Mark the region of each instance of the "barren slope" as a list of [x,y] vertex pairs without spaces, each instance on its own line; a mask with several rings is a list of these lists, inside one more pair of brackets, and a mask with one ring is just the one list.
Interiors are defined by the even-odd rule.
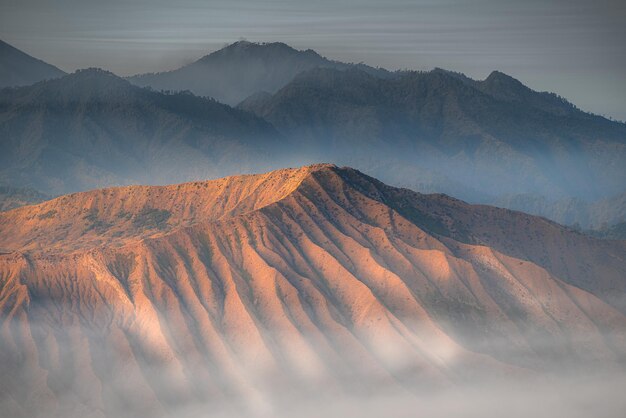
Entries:
[[[42,414],[93,416],[144,413],[163,414],[195,401],[245,399],[256,411],[262,398],[304,391],[359,391],[378,386],[412,388],[423,383],[430,387],[465,381],[478,373],[523,374],[555,368],[566,358],[600,367],[614,367],[626,358],[626,316],[604,292],[610,283],[617,295],[624,297],[624,244],[590,239],[542,219],[504,210],[471,206],[444,196],[424,195],[389,187],[354,170],[327,165],[318,166],[176,186],[120,188],[81,193],[0,214],[0,240],[9,253],[0,256],[1,367],[0,390],[3,408],[12,408],[14,416]],[[169,211],[170,217],[158,228],[142,228],[134,221],[147,208]],[[100,230],[86,228],[81,214],[88,212],[108,226]]]
[[0,215],[0,248],[6,252],[34,250],[50,253],[76,249],[85,249],[104,244],[120,245],[131,240],[168,232],[177,227],[229,217],[260,208],[281,199],[293,191],[299,184],[316,166],[279,170],[266,174],[233,176],[211,181],[197,182],[166,186],[131,186],[103,189],[66,195],[37,205],[22,207]]

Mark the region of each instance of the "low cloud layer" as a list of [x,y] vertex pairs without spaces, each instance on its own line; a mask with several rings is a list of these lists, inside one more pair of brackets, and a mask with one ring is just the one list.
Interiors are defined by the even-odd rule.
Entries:
[[[587,363],[569,355],[570,348],[551,346],[549,352],[558,353],[559,362],[544,369],[526,369],[491,360],[471,365],[472,359],[433,343],[429,345],[427,335],[423,341],[430,349],[430,355],[442,359],[441,369],[450,380],[432,379],[421,371],[415,354],[379,335],[366,344],[374,356],[380,358],[389,375],[372,369],[369,364],[330,376],[327,368],[302,351],[300,367],[282,371],[283,364],[265,364],[254,356],[254,346],[250,347],[238,386],[225,377],[221,382],[209,360],[194,363],[195,350],[186,353],[182,345],[174,358],[159,352],[158,332],[152,337],[146,334],[131,336],[132,331],[126,328],[130,342],[142,337],[144,348],[116,346],[116,331],[111,333],[84,325],[59,327],[47,323],[14,321],[4,321],[0,384],[0,410],[13,416],[80,417],[118,417],[135,416],[243,418],[284,417],[379,417],[384,416],[441,418],[459,416],[474,418],[495,416],[549,418],[620,417],[626,407],[623,388],[626,383],[626,370],[622,363],[612,361]],[[501,358],[514,356],[501,341],[483,341],[483,345],[495,346]],[[289,336],[267,330],[266,340],[286,340]],[[532,342],[535,346],[555,344],[552,340]],[[21,340],[25,344],[19,348],[12,343]],[[582,342],[586,335],[572,336]],[[300,336],[292,340],[296,346]],[[152,343],[152,351],[144,349]]]

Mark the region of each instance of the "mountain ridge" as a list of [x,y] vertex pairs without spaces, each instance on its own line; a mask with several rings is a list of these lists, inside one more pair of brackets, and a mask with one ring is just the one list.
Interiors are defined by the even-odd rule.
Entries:
[[255,93],[262,91],[275,91],[283,86],[301,71],[317,67],[347,68],[356,67],[373,74],[390,77],[390,73],[383,69],[377,69],[361,64],[348,64],[326,59],[311,49],[299,51],[281,42],[255,43],[247,41],[238,41],[205,56],[192,63],[175,70],[159,73],[150,73],[133,76],[127,79],[140,86],[149,86],[155,89],[168,90],[189,90],[200,96],[207,96],[233,106]]
[[[263,174],[235,175],[219,179],[162,186],[127,186],[99,189],[65,195],[39,204],[13,209],[0,215],[0,226],[6,234],[0,241],[0,248],[12,248],[19,252],[26,250],[20,242],[28,242],[32,232],[28,220],[36,220],[35,228],[41,228],[41,222],[59,222],[79,229],[68,233],[63,225],[59,231],[48,230],[45,236],[39,236],[39,244],[44,244],[46,253],[52,250],[54,241],[61,240],[77,241],[85,232],[92,237],[114,239],[120,236],[133,236],[137,231],[132,222],[138,220],[127,218],[131,214],[140,214],[146,207],[156,215],[161,211],[169,212],[165,221],[176,224],[175,228],[192,225],[200,215],[205,222],[252,211],[283,199],[297,188],[302,180],[312,172],[334,166],[329,164],[317,164],[300,168],[277,170]],[[148,222],[150,233],[159,235],[162,231],[158,224]],[[123,223],[111,234],[104,230],[117,221]],[[89,247],[89,243],[79,240],[77,249]],[[70,201],[72,206],[69,210],[65,207]],[[87,225],[79,223],[82,217]],[[167,226],[167,233],[173,229]],[[127,229],[130,234],[123,234]],[[110,240],[103,244],[111,244]]]
[[[626,356],[625,243],[594,240],[540,218],[506,210],[468,204],[443,195],[425,195],[388,186],[354,169],[324,164],[261,174],[163,187],[158,195],[156,187],[135,186],[74,194],[37,205],[0,213],[0,247],[14,246],[0,256],[0,371],[13,382],[2,391],[15,416],[173,416],[189,403],[203,410],[235,400],[257,412],[260,404],[303,393],[309,396],[347,390],[371,395],[382,388],[412,391],[420,387],[446,387],[472,381],[483,374],[522,377],[555,370],[570,360],[592,370],[618,368]],[[106,232],[116,227],[104,225],[95,235],[76,214],[86,208],[92,221],[115,222],[133,234],[129,239]],[[136,222],[148,202],[153,209],[171,211],[170,216]],[[50,235],[64,215],[81,231]],[[119,193],[126,191],[127,196],[146,196],[137,202],[126,202]],[[21,237],[10,231],[16,223],[28,229]],[[57,213],[47,214],[57,204]]]
[[59,78],[67,73],[54,66],[31,56],[5,42],[0,39],[0,88],[21,86],[28,85],[47,79]]
[[[495,195],[502,194],[538,193],[594,199],[622,192],[622,173],[619,162],[626,151],[626,125],[582,112],[553,95],[534,92],[524,86],[521,97],[531,96],[532,100],[519,100],[516,96],[496,97],[480,87],[485,82],[470,82],[446,71],[408,72],[389,79],[372,77],[355,69],[344,71],[321,68],[302,73],[270,98],[266,95],[255,102],[244,101],[240,107],[268,120],[284,135],[296,141],[310,153],[318,152],[318,159],[329,159],[323,152],[336,154],[340,164],[360,166],[358,162],[373,154],[390,163],[381,163],[382,170],[374,173],[387,182],[412,187],[401,180],[413,165],[429,170],[471,187],[480,183],[483,193]],[[398,171],[396,178],[387,170],[391,165]],[[352,156],[346,155],[346,148],[351,150]],[[562,104],[563,112],[555,103]],[[316,147],[321,142],[326,147]]]
[[[90,68],[76,73],[64,83],[54,80],[32,86],[28,93],[19,89],[1,93],[0,123],[4,169],[0,169],[0,182],[17,187],[27,187],[52,195],[110,185],[134,183],[169,183],[322,161],[354,166],[394,184],[426,192],[439,191],[473,202],[503,204],[511,208],[535,212],[562,222],[577,216],[585,229],[585,214],[562,214],[562,203],[552,209],[523,197],[533,192],[565,201],[599,201],[622,192],[625,126],[584,112],[554,94],[533,91],[511,76],[495,70],[483,80],[474,80],[462,74],[439,69],[428,72],[381,72],[359,64],[335,64],[292,73],[289,82],[277,92],[257,91],[238,104],[237,108],[257,114],[259,120],[181,92],[162,94],[144,91],[140,98],[129,86],[109,72]],[[210,62],[216,57],[275,57],[277,62],[290,63],[284,56],[323,58],[312,50],[298,51],[282,43],[257,44],[242,40],[202,58]],[[232,75],[235,81],[271,74],[271,68],[244,67],[249,73],[217,72]],[[608,210],[603,219],[620,221],[619,215]],[[33,153],[22,152],[19,144],[33,144]],[[122,120],[123,112],[117,106],[126,106],[127,120]],[[171,149],[177,141],[183,145]]]
[[[272,211],[286,200],[304,198],[312,200],[310,189],[322,189],[324,194],[341,193],[341,189],[350,189],[375,203],[389,208],[430,235],[468,245],[483,245],[516,258],[526,259],[552,271],[566,281],[572,280],[575,285],[602,295],[606,299],[612,299],[611,289],[620,288],[615,300],[621,310],[626,310],[626,302],[621,295],[626,292],[626,284],[612,279],[601,279],[611,267],[626,272],[625,267],[612,267],[611,256],[601,254],[611,248],[619,250],[612,255],[623,261],[626,254],[616,255],[626,249],[626,242],[603,241],[584,235],[544,218],[484,205],[471,205],[443,194],[424,195],[407,189],[391,187],[354,169],[328,164],[317,164],[298,168],[276,170],[261,174],[227,177],[222,179],[163,186],[130,186],[75,193],[31,206],[15,209],[0,214],[0,227],[4,232],[0,246],[6,252],[54,254],[70,250],[80,250],[117,244],[119,237],[121,245],[141,239],[164,236],[197,224],[224,222],[257,212]],[[553,256],[545,256],[560,248],[576,252],[577,266]],[[607,264],[588,267],[589,259],[604,259]],[[56,242],[72,242],[73,247],[55,246]],[[597,271],[595,282],[589,280],[589,271]],[[29,246],[33,241],[33,233],[37,236],[38,248]],[[532,230],[522,231],[520,225],[534,225]],[[72,209],[63,208],[72,201]],[[582,246],[589,254],[576,248]],[[53,226],[46,230],[46,224]]]
[[[144,182],[173,181],[222,175],[231,167],[231,173],[248,171],[255,166],[257,158],[267,153],[269,147],[276,156],[281,137],[268,123],[253,115],[207,99],[200,98],[188,93],[163,94],[137,87],[107,71],[89,68],[58,79],[40,82],[30,86],[0,91],[0,131],[5,139],[0,145],[3,168],[0,173],[11,185],[32,187],[50,194],[59,194],[98,186]],[[24,149],[24,143],[30,144],[27,153]]]

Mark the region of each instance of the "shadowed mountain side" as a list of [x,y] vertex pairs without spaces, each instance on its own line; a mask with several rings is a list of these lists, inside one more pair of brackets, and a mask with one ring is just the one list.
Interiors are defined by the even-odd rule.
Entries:
[[57,194],[97,187],[141,182],[150,184],[208,178],[265,169],[270,154],[274,162],[281,159],[281,138],[268,123],[253,115],[188,93],[166,95],[139,88],[112,74],[101,70],[90,69],[79,71],[66,77],[16,89],[6,89],[0,92],[0,177],[8,179],[13,186],[28,186],[53,194]]
[[495,206],[510,208],[545,217],[566,225],[571,225],[579,229],[586,230],[590,229],[598,231],[610,229],[612,225],[626,222],[626,193],[622,193],[615,196],[590,202],[574,198],[569,198],[553,201],[543,196],[532,194],[502,196],[489,203]]
[[[450,181],[439,185],[439,190],[448,191],[450,184],[460,183],[479,192],[466,198],[484,201],[483,195],[495,196],[503,194],[536,193],[554,196],[573,196],[595,199],[623,192],[623,180],[626,176],[626,125],[582,112],[556,95],[532,91],[511,77],[496,72],[483,81],[473,81],[461,75],[441,70],[402,73],[393,78],[378,78],[356,69],[341,71],[328,68],[317,68],[301,74],[273,95],[256,95],[239,106],[263,117],[304,150],[320,159],[356,166],[392,184],[414,187],[411,170],[415,165]],[[379,169],[367,163],[367,156],[377,155]]]
[[454,77],[463,82],[499,100],[511,103],[516,103],[535,108],[547,113],[564,116],[580,114],[581,112],[577,107],[563,98],[553,93],[547,92],[537,92],[524,85],[518,80],[510,76],[499,71],[494,71],[484,80],[475,80],[468,77],[461,73],[453,72],[438,68],[433,71],[438,72]]
[[[0,245],[13,251],[0,256],[0,303],[3,376],[13,376],[3,401],[25,416],[54,411],[69,414],[82,407],[83,416],[102,414],[167,413],[191,401],[241,399],[257,412],[261,401],[280,393],[375,390],[379,387],[434,387],[468,381],[482,373],[521,375],[558,368],[566,359],[596,368],[615,367],[626,358],[626,318],[616,299],[605,293],[624,298],[625,243],[594,240],[540,218],[506,210],[472,205],[440,195],[424,195],[387,186],[355,170],[325,164],[263,174],[159,188],[131,187],[80,193],[0,214]],[[85,210],[107,225],[96,235],[79,221],[64,237],[58,235],[63,220]],[[170,212],[159,228],[134,222],[147,207]],[[24,233],[18,235],[11,225],[26,219]],[[118,223],[126,235],[115,234]],[[59,214],[45,215],[54,206]]]

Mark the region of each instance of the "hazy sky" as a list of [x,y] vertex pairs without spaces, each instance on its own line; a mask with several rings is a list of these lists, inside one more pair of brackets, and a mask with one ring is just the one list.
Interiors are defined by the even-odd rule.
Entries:
[[553,91],[566,97],[584,109],[626,121],[626,0],[413,0],[216,0],[0,0],[0,38],[29,53],[68,71],[91,66],[103,67],[121,75],[173,69],[241,38],[253,41],[282,41],[300,49],[311,48],[332,59],[365,63],[388,68],[429,69],[439,67],[463,72],[475,78],[485,78],[493,68],[506,72],[535,89]]

